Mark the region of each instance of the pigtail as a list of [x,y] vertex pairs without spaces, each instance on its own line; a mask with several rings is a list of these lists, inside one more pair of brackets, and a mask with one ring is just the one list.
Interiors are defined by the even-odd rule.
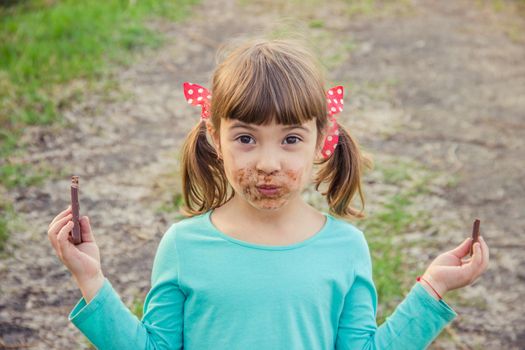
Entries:
[[182,185],[184,205],[181,209],[181,213],[186,216],[195,216],[217,207],[223,203],[227,195],[228,185],[222,162],[213,146],[208,141],[206,135],[206,126],[205,122],[199,122],[189,133],[182,147],[182,158],[181,163]]
[[[361,178],[364,170],[373,168],[373,163],[371,159],[361,153],[357,142],[339,123],[339,139],[338,144],[331,157],[321,163],[322,166],[314,181],[315,188],[318,192],[321,183],[327,183],[328,187],[327,191],[322,193],[326,198],[331,212],[338,216],[346,218],[354,217],[359,218],[364,218],[365,201],[361,186]],[[351,206],[352,200],[357,191],[362,205],[360,212]]]

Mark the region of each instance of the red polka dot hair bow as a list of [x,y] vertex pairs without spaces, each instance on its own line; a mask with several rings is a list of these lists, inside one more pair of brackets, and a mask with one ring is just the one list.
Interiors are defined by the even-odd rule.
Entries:
[[194,106],[202,106],[201,117],[201,121],[208,119],[210,115],[210,105],[211,95],[207,89],[197,84],[192,84],[188,82],[183,83],[184,94],[186,99],[188,103]]
[[[324,146],[322,150],[322,156],[325,158],[329,158],[333,153],[338,144],[339,134],[338,125],[334,115],[341,112],[343,109],[343,86],[337,86],[330,89],[326,92],[329,121],[329,130],[324,142]],[[197,84],[192,84],[186,81],[183,85],[185,97],[188,103],[194,106],[201,106],[201,121],[208,119],[210,115],[211,94],[207,89]]]
[[322,155],[325,159],[330,157],[334,152],[338,144],[339,138],[339,134],[338,125],[334,115],[341,112],[343,109],[343,96],[344,90],[343,86],[337,86],[330,89],[326,92],[327,102],[328,108],[329,128],[327,137],[325,139],[324,146],[322,150]]

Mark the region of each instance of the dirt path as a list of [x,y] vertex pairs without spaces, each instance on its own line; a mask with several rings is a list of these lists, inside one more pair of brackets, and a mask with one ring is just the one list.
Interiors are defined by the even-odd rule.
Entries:
[[462,289],[461,296],[477,301],[468,305],[455,307],[460,315],[453,325],[459,341],[467,348],[488,349],[525,349],[525,315],[520,304],[525,291],[524,278],[525,256],[523,252],[525,245],[525,156],[525,44],[510,41],[503,33],[501,23],[494,22],[489,15],[470,5],[460,2],[425,2],[416,8],[416,12],[402,21],[392,18],[374,22],[358,21],[348,26],[346,30],[354,35],[361,48],[369,48],[357,52],[349,63],[341,66],[339,72],[344,78],[359,85],[364,83],[394,81],[390,94],[383,102],[390,102],[390,116],[399,116],[397,129],[380,139],[363,138],[364,143],[372,146],[374,153],[383,153],[415,159],[432,168],[459,177],[456,186],[444,189],[439,195],[447,204],[433,210],[434,222],[451,224],[457,227],[451,231],[439,230],[439,237],[427,237],[440,243],[433,251],[437,253],[458,243],[457,234],[467,233],[474,218],[481,217],[484,235],[491,249],[491,267],[473,287]]
[[[453,341],[438,340],[433,349],[519,349],[519,344],[525,342],[524,317],[517,298],[524,293],[523,275],[524,215],[523,153],[525,94],[524,48],[506,38],[496,24],[487,25],[483,13],[459,1],[436,8],[433,2],[418,2],[402,21],[391,16],[382,19],[362,18],[350,21],[336,16],[341,9],[336,1],[322,10],[300,9],[325,21],[322,28],[312,29],[317,40],[326,42],[323,55],[333,58],[329,78],[352,82],[353,110],[361,112],[361,120],[348,120],[362,144],[379,157],[392,156],[416,159],[435,169],[459,175],[457,187],[438,189],[431,195],[441,200],[434,222],[445,222],[456,231],[442,230],[432,237],[431,255],[454,243],[474,216],[481,217],[485,236],[492,249],[492,267],[478,284],[462,291],[461,296],[476,298],[482,306],[469,304],[453,305],[460,315],[451,328],[456,337]],[[33,135],[42,142],[33,145],[29,158],[36,162],[45,159],[57,168],[82,175],[82,211],[90,216],[101,251],[104,271],[127,304],[147,293],[153,258],[158,241],[171,222],[177,218],[158,209],[176,189],[177,150],[182,139],[199,115],[184,103],[181,87],[183,81],[206,83],[213,67],[216,45],[233,36],[271,30],[273,20],[284,10],[278,2],[241,7],[228,0],[206,1],[196,7],[190,24],[157,24],[172,40],[159,52],[147,55],[131,68],[118,74],[120,89],[111,100],[107,96],[89,95],[65,114],[75,125],[66,131],[53,128],[33,129]],[[68,204],[67,175],[63,181],[49,181],[41,189],[19,189],[9,193],[25,227],[14,234],[9,249],[14,255],[0,262],[0,339],[6,344],[30,344],[32,349],[74,349],[87,348],[82,335],[67,321],[67,315],[80,295],[68,273],[55,256],[46,238],[47,226],[52,217]],[[351,56],[341,55],[341,45],[354,46]],[[378,185],[369,184],[372,194]],[[250,22],[240,20],[249,14]]]

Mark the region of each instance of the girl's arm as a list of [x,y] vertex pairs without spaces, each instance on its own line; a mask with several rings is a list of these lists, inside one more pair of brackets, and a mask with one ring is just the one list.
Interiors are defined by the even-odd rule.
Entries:
[[[458,315],[443,300],[439,300],[425,289],[421,283],[416,283],[406,297],[379,328],[376,323],[377,293],[372,278],[372,267],[369,249],[364,235],[361,234],[355,260],[358,265],[355,270],[354,283],[346,296],[343,310],[340,318],[336,343],[336,349],[366,349],[397,350],[424,349],[436,338],[446,325]],[[464,270],[471,269],[470,278],[464,285],[472,282],[486,267],[488,260],[488,249],[484,245],[485,256],[478,246],[471,261],[467,264],[459,262],[457,267],[447,266],[440,266],[444,260],[450,261],[450,255],[463,257],[468,251],[467,239],[463,244],[453,250],[440,255],[430,266],[425,275],[431,277],[432,273],[446,269],[452,279],[460,280],[455,274],[459,273],[455,268]],[[439,293],[443,295],[446,291],[442,286],[447,285],[446,281],[434,280],[440,289]]]
[[144,304],[144,315],[140,321],[122,301],[107,278],[105,279],[102,287],[88,304],[83,297],[77,304],[70,313],[69,318],[76,327],[99,349],[183,349],[183,309],[185,296],[179,286],[178,279],[178,259],[175,242],[175,226],[172,226],[166,233],[161,240],[154,260],[151,281],[152,287],[146,297]]

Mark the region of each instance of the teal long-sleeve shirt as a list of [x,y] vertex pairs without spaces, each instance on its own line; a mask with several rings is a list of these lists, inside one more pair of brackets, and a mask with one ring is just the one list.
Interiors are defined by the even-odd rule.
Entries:
[[220,231],[212,224],[209,212],[182,220],[172,225],[161,239],[154,260],[151,279],[151,288],[144,301],[144,314],[140,320],[130,312],[107,279],[93,299],[88,304],[82,297],[71,312],[68,319],[99,349],[135,349],[242,350],[338,349],[351,350],[370,349],[393,350],[425,349],[457,314],[442,300],[436,301],[420,283],[415,283],[405,298],[379,328],[376,322],[377,294],[372,278],[372,264],[368,245],[363,233],[350,223],[325,213],[326,222],[322,229],[310,238],[294,244],[283,246],[254,244],[231,237]]

